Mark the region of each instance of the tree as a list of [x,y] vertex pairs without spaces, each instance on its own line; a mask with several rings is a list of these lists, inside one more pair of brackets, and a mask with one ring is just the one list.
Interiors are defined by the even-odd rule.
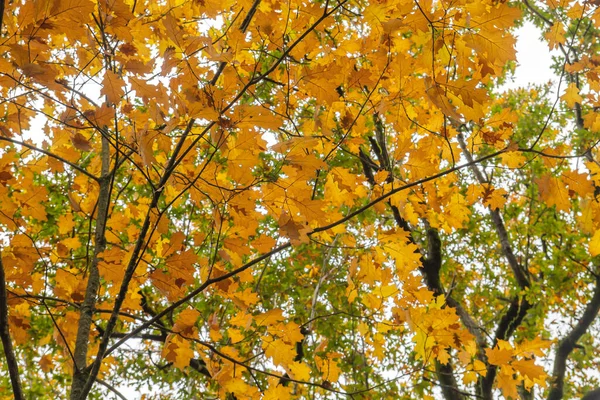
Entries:
[[[400,1],[136,0],[1,0],[0,27],[0,334],[2,345],[0,387],[18,399],[128,397],[132,391],[149,392],[147,398],[331,398],[558,399],[581,395],[598,385],[598,343],[593,336],[600,307],[600,158],[597,147],[600,137],[600,69],[599,46],[600,10],[596,1]],[[554,66],[559,84],[503,91],[499,87],[513,72],[516,60],[513,29],[530,20],[542,30],[549,47],[558,51]]]

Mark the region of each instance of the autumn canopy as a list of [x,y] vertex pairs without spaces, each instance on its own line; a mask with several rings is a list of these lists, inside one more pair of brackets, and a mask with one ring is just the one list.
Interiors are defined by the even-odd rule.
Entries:
[[[0,338],[0,399],[103,398],[190,399],[559,399],[578,398],[599,385],[600,233],[600,1],[409,0],[0,0]],[[549,52],[554,51],[555,82],[509,90],[502,88],[517,66],[514,30],[526,23],[535,25]]]

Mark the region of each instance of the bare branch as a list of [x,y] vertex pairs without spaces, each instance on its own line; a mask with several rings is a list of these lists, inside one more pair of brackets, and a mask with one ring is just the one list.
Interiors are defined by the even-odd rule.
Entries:
[[25,398],[22,391],[18,366],[10,336],[8,318],[8,308],[6,284],[6,278],[0,250],[0,338],[2,342],[4,353],[13,390],[13,395],[16,400],[24,400]]
[[583,314],[579,319],[577,323],[565,337],[560,341],[556,350],[556,354],[554,362],[552,382],[552,387],[547,398],[549,400],[559,400],[563,398],[564,386],[564,382],[567,360],[570,354],[576,346],[578,341],[588,330],[600,311],[600,277],[596,275],[594,291],[592,298],[586,306]]

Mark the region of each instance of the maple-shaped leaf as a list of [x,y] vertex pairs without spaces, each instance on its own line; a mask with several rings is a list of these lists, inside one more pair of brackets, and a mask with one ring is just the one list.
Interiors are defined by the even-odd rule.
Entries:
[[525,376],[533,381],[543,379],[546,375],[543,367],[536,365],[534,359],[529,359],[525,360],[519,360],[511,362],[511,366],[523,376]]
[[47,373],[51,371],[54,367],[54,363],[52,359],[52,355],[46,354],[40,358],[39,365],[42,370]]
[[497,345],[493,349],[489,349],[489,348],[485,350],[488,361],[490,364],[499,366],[506,365],[510,363],[514,356],[514,350],[511,345],[507,342],[500,340]]
[[543,339],[538,336],[531,340],[525,340],[518,345],[517,349],[520,355],[522,355],[526,357],[530,357],[534,356],[541,357],[545,354],[543,350],[548,349],[552,345],[552,341]]
[[310,367],[306,364],[301,362],[293,362],[287,366],[287,370],[291,378],[297,380],[306,381],[310,380],[311,371]]
[[262,394],[263,395],[262,400],[287,400],[292,398],[292,386],[284,386],[276,382],[274,380]]
[[478,375],[473,371],[467,371],[463,376],[462,380],[465,385],[468,385],[477,381]]
[[424,80],[426,94],[431,103],[433,104],[456,125],[461,125],[464,121],[463,117],[458,113],[455,106],[450,101],[446,95],[441,85],[440,85],[431,78],[427,76]]
[[570,83],[567,88],[565,92],[561,97],[561,100],[565,101],[569,108],[574,108],[576,103],[580,104],[583,100],[582,96],[579,93],[579,89],[575,83]]
[[254,317],[254,320],[260,325],[265,326],[269,326],[284,320],[283,311],[280,309],[273,309],[261,314]]
[[271,357],[274,364],[286,367],[293,363],[296,356],[296,352],[295,345],[288,344],[283,341],[279,339],[276,339],[272,341],[263,341],[263,348],[267,357]]
[[194,353],[190,341],[183,338],[178,335],[170,335],[163,346],[162,355],[167,361],[172,362],[174,366],[180,369],[183,369],[189,365],[191,359],[194,358]]
[[288,213],[284,211],[281,215],[278,222],[280,230],[284,236],[286,236],[290,238],[291,243],[295,245],[303,243],[307,243],[309,239],[307,235],[311,230],[305,223],[300,222],[296,222]]
[[317,368],[320,371],[323,381],[332,382],[337,382],[342,372],[337,363],[337,357],[326,357],[331,354],[327,353],[325,357],[317,356],[314,357]]
[[506,399],[518,400],[518,393],[517,388],[520,382],[520,380],[515,376],[514,371],[510,366],[506,365],[502,365],[499,370],[497,381],[497,385]]
[[26,64],[21,67],[25,75],[29,77],[37,77],[42,76],[45,72],[45,68],[38,64],[34,63],[29,63],[27,64]]
[[200,314],[197,310],[193,309],[185,309],[178,315],[175,323],[172,328],[173,332],[181,334],[189,335],[193,330],[195,326],[196,322],[200,316]]
[[515,44],[516,40],[513,36],[502,31],[495,30],[493,31],[483,32],[480,34],[472,34],[465,37],[467,45],[477,51],[477,55],[483,63],[487,64],[491,67],[496,66],[501,66],[511,60],[515,60],[516,56]]
[[570,209],[571,205],[568,191],[561,179],[546,173],[543,177],[534,180],[539,187],[539,194],[542,200],[544,200],[548,206],[556,206],[556,209],[560,211],[566,211]]
[[565,37],[566,31],[564,25],[561,21],[556,21],[545,34],[544,37],[548,40],[548,44],[551,50],[555,49],[559,47],[559,45],[564,44],[566,40],[566,35]]

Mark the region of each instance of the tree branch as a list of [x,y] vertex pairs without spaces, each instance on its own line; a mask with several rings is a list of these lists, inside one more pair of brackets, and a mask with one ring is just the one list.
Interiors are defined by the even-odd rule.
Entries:
[[[6,279],[0,249],[0,338],[2,342],[5,357],[15,400],[24,400],[18,367],[10,335],[8,319],[8,306],[6,284]],[[4,2],[1,2],[2,6]]]
[[84,169],[76,164],[73,163],[53,153],[22,141],[15,140],[4,136],[0,136],[0,140],[8,142],[25,147],[29,149],[43,154],[47,156],[55,159],[63,163],[68,165],[77,171],[78,171],[85,175],[89,178],[97,182],[99,181],[99,178],[88,172]]
[[[520,288],[524,288],[529,287],[529,279],[514,254],[507,231],[498,209],[494,209],[488,207],[489,212],[499,238],[504,255]],[[459,144],[465,157],[469,163],[472,171],[480,185],[484,185],[489,183],[486,178],[475,163],[473,163],[473,157],[467,147],[462,133],[458,133],[458,138]]]
[[108,389],[112,392],[119,398],[124,400],[128,400],[127,399],[120,391],[119,392],[116,388],[105,381],[99,378],[96,378],[96,381],[107,388]]
[[[501,216],[499,210],[488,207],[489,212],[500,242],[503,253],[513,273],[514,278],[521,289],[529,288],[530,284],[529,278],[524,269],[517,259],[513,251],[507,231]],[[520,325],[531,306],[526,300],[517,295],[512,301],[507,312],[503,315],[498,325],[492,347],[500,340],[507,340],[514,332],[516,328]],[[478,386],[479,393],[486,399],[492,399],[492,390],[497,371],[497,366],[488,364],[486,377],[480,378]],[[484,185],[489,184],[488,180],[476,164],[472,163],[473,159],[472,155],[468,149],[462,133],[458,133],[458,141],[464,156],[470,164],[470,168],[480,185]],[[481,360],[488,363],[483,353],[480,356]]]
[[3,26],[3,20],[5,8],[5,0],[0,0],[0,35],[1,37]]
[[[428,288],[437,296],[444,294],[440,279],[440,273],[442,262],[441,242],[437,230],[428,227],[427,232],[427,239],[428,248],[426,257],[422,256],[423,251],[415,250],[421,253],[422,266],[420,271],[424,278]],[[464,398],[459,389],[454,373],[454,369],[451,361],[443,365],[437,358],[434,362],[436,375],[444,398],[448,400],[460,400]],[[379,162],[379,169],[388,171],[388,182],[393,181],[393,173],[387,149],[386,141],[383,123],[376,113],[374,119],[375,123],[376,139],[370,138],[371,149],[375,154]],[[396,223],[399,227],[409,233],[409,241],[416,245],[415,241],[412,237],[412,230],[409,224],[401,215],[398,208],[388,200],[388,205],[391,209]],[[370,165],[365,161],[366,155],[361,152],[361,162],[366,177],[374,176]]]
[[575,347],[578,341],[587,331],[600,311],[600,276],[596,276],[594,292],[591,300],[586,306],[583,314],[579,319],[577,323],[567,335],[560,341],[556,351],[553,370],[553,378],[552,387],[547,398],[549,400],[559,400],[563,398],[564,386],[564,381],[566,370],[567,359]]
[[78,323],[74,354],[74,369],[71,396],[72,400],[84,399],[87,395],[85,391],[86,384],[89,379],[96,381],[96,376],[91,377],[86,370],[90,331],[93,320],[100,282],[98,265],[100,261],[100,255],[106,248],[105,232],[109,213],[112,182],[110,171],[110,148],[108,140],[103,134],[102,138],[101,171],[100,185],[97,206],[97,212],[94,242],[94,255],[89,270],[88,281],[86,287],[84,300],[80,307],[80,317]]

